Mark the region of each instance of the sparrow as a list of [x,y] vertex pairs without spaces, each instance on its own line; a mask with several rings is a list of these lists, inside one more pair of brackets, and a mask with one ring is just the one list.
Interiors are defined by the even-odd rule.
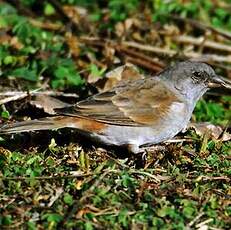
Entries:
[[195,107],[196,103],[209,88],[220,87],[224,87],[231,88],[230,82],[219,76],[215,72],[212,67],[204,63],[198,62],[185,61],[177,63],[173,66],[167,68],[155,76],[150,76],[144,79],[133,80],[124,82],[105,92],[99,93],[86,99],[81,101],[74,105],[56,109],[56,115],[52,117],[47,117],[42,119],[19,122],[3,125],[0,129],[1,134],[17,133],[38,130],[44,130],[66,128],[75,128],[102,143],[107,145],[122,146],[127,146],[129,150],[134,153],[139,153],[142,146],[151,144],[155,144],[166,141],[172,138],[187,127]]

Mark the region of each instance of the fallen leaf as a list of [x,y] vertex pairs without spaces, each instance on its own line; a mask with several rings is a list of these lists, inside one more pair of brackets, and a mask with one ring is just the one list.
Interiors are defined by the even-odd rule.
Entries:
[[109,72],[105,75],[107,79],[104,85],[100,87],[99,86],[99,91],[102,92],[106,91],[111,89],[120,83],[126,81],[132,80],[143,79],[144,77],[142,74],[141,75],[135,65],[128,63],[115,69]]
[[115,32],[118,37],[122,37],[124,35],[125,29],[124,23],[120,22],[118,22],[115,26]]
[[77,37],[75,36],[73,36],[73,34],[69,32],[68,31],[65,35],[65,39],[70,51],[71,55],[75,58],[77,58],[80,54],[80,49],[79,45],[80,45]]
[[227,141],[231,140],[231,134],[227,132],[224,132],[221,138],[219,139],[222,141]]
[[36,98],[30,102],[30,103],[38,108],[45,110],[43,111],[49,114],[56,114],[54,110],[56,108],[61,108],[71,105],[67,103],[66,103],[55,98],[47,95],[39,95],[34,97]]
[[222,127],[218,126],[219,125],[214,125],[210,123],[206,122],[200,122],[198,123],[190,123],[189,127],[193,128],[198,135],[202,136],[206,134],[206,133],[210,135],[213,138],[217,140],[218,139],[222,140],[223,141],[227,141],[231,139],[231,134],[227,132],[225,132],[221,138],[221,133],[222,135],[223,131]]
[[77,190],[81,190],[82,189],[83,181],[82,180],[78,180],[75,184],[76,185],[74,185]]

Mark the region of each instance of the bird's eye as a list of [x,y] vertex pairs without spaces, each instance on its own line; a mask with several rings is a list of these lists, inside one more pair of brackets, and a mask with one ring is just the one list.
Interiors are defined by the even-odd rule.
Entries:
[[203,83],[207,83],[209,80],[209,76],[207,72],[205,71],[199,71],[201,72],[197,71],[195,71],[192,73],[192,77],[193,83],[198,84]]
[[201,74],[202,76],[201,72],[197,71],[194,71],[193,74],[194,77],[197,78],[201,78]]
[[198,71],[194,71],[192,74],[192,79],[194,83],[199,83],[202,79],[202,73]]

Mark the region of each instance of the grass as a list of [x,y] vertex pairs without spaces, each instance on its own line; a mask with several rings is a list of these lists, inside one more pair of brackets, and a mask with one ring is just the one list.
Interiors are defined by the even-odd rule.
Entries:
[[116,159],[98,150],[87,151],[75,144],[70,144],[64,147],[57,146],[48,148],[43,153],[34,148],[29,150],[25,153],[8,151],[1,148],[1,159],[0,163],[2,168],[1,199],[2,214],[0,218],[0,223],[5,227],[9,226],[17,228],[19,226],[31,229],[45,228],[52,229],[60,227],[65,228],[78,228],[85,229],[104,228],[120,229],[134,227],[140,228],[173,229],[185,229],[186,226],[195,228],[197,224],[207,220],[209,226],[226,229],[229,223],[230,209],[228,205],[230,198],[230,143],[224,144],[208,140],[206,152],[199,152],[201,140],[199,138],[196,144],[179,144],[179,146],[167,145],[164,152],[149,153],[144,168],[135,168],[134,158],[128,158],[123,160]]

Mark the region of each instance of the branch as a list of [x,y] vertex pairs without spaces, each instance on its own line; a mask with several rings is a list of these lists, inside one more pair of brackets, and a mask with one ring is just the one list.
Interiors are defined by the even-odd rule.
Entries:
[[37,180],[53,180],[68,179],[79,178],[86,177],[94,175],[93,173],[88,173],[84,174],[82,173],[76,174],[76,173],[72,175],[62,175],[52,176],[54,175],[48,176],[44,176],[28,177],[21,176],[11,177],[6,177],[2,176],[1,175],[0,180],[8,181],[10,180],[21,181],[34,179]]
[[0,105],[4,104],[9,102],[18,100],[30,95],[31,96],[38,96],[42,95],[49,96],[56,96],[69,97],[78,98],[79,96],[73,93],[67,93],[51,91],[46,91],[40,92],[42,91],[34,91],[36,90],[28,92],[18,91],[14,91],[0,92],[0,97],[5,97],[7,98],[0,99]]
[[203,47],[207,47],[213,49],[222,51],[229,52],[231,53],[231,47],[230,45],[226,45],[222,44],[212,41],[206,40],[204,42],[204,37],[195,38],[190,36],[182,35],[183,36],[179,36],[173,37],[173,40],[180,43],[192,44],[193,45],[200,46],[203,42]]
[[126,60],[132,63],[155,72],[159,72],[160,71],[164,68],[165,64],[164,63],[139,52],[135,50],[130,49],[122,44],[112,40],[106,40],[98,38],[92,37],[81,37],[79,42],[93,46],[100,47],[106,47],[106,46],[110,47],[114,49],[119,53],[121,53],[126,56]]
[[75,21],[70,18],[63,9],[61,3],[60,5],[59,1],[53,0],[47,0],[52,6],[53,4],[53,6],[59,14],[63,17],[63,21],[67,23],[71,24],[71,25],[76,33],[77,32],[79,31],[79,26],[76,22],[75,24]]
[[187,23],[188,23],[197,28],[199,28],[203,30],[210,30],[210,31],[215,33],[216,34],[223,36],[225,38],[230,40],[231,38],[231,33],[227,32],[229,31],[225,31],[212,27],[214,26],[207,25],[192,19],[187,18],[183,18],[183,17],[176,15],[173,14],[169,15],[170,18]]
[[163,48],[156,47],[148,45],[144,45],[139,43],[126,41],[121,44],[127,47],[130,47],[138,49],[155,53],[161,55],[166,55],[171,57],[174,56],[178,55],[178,57],[184,57],[196,59],[205,61],[206,62],[210,62],[227,63],[231,64],[231,55],[224,56],[220,55],[212,54],[207,54],[201,55],[200,53],[194,52],[184,52],[180,54],[177,51]]

